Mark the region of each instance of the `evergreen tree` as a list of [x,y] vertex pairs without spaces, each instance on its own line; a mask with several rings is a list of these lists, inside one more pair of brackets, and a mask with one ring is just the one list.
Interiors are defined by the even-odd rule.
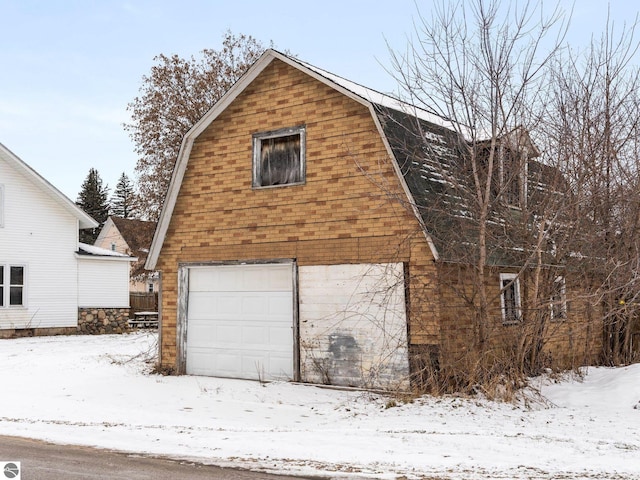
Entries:
[[99,223],[98,227],[94,229],[84,229],[80,230],[80,241],[89,244],[93,244],[108,217],[109,212],[108,193],[108,186],[104,185],[97,170],[91,167],[88,175],[82,185],[76,204]]
[[131,218],[137,209],[136,204],[136,195],[133,183],[131,181],[124,171],[118,181],[111,199],[111,214],[123,218]]

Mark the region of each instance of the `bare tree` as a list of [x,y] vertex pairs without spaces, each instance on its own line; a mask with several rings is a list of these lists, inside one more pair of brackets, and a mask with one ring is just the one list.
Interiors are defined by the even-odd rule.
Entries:
[[204,49],[199,57],[183,58],[177,55],[158,55],[149,75],[143,77],[139,96],[127,105],[131,115],[131,123],[125,124],[125,129],[129,132],[139,156],[137,167],[141,213],[152,220],[156,220],[160,212],[184,134],[206,113],[264,51],[263,45],[253,37],[225,32],[221,50]]
[[[415,37],[404,54],[393,53],[393,68],[404,98],[410,103],[445,120],[446,134],[427,122],[417,122],[405,128],[405,133],[422,139],[420,169],[433,180],[425,184],[426,198],[417,205],[425,220],[426,227],[441,252],[440,279],[451,278],[450,284],[471,314],[471,347],[462,367],[468,384],[491,374],[482,359],[496,359],[495,344],[491,342],[496,323],[508,322],[520,325],[514,344],[515,351],[504,364],[514,364],[519,376],[529,373],[541,346],[544,325],[522,320],[539,312],[549,313],[548,289],[542,288],[543,280],[548,284],[557,261],[550,254],[552,237],[560,233],[561,215],[558,208],[562,203],[566,186],[558,170],[534,159],[542,154],[529,136],[545,121],[545,103],[549,93],[549,66],[559,51],[567,25],[566,17],[557,8],[546,17],[541,6],[528,2],[518,6],[497,1],[441,2],[434,7],[431,18],[419,17]],[[508,312],[496,310],[500,295],[520,295],[524,306]],[[496,289],[487,280],[501,267],[508,267],[513,274]],[[525,276],[533,278],[526,296],[514,287]],[[537,189],[528,188],[535,181]],[[502,322],[495,322],[502,313]]]
[[637,20],[616,34],[613,23],[607,22],[606,30],[599,39],[594,39],[584,53],[569,49],[554,65],[554,92],[547,138],[549,151],[565,161],[564,170],[577,200],[571,216],[574,220],[574,229],[579,232],[566,247],[574,251],[572,269],[590,277],[594,304],[602,305],[604,318],[604,360],[611,365],[633,361],[632,332],[638,325],[640,287],[639,240],[639,220],[640,194],[638,178],[640,163],[640,94],[640,78],[638,68],[632,62],[638,51],[639,44],[634,38]]

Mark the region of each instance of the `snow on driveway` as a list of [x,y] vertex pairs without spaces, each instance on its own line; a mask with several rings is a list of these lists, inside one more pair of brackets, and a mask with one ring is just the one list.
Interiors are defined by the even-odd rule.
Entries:
[[429,477],[448,479],[640,479],[640,364],[616,369],[592,368],[583,379],[571,379],[556,383],[548,379],[535,381],[548,401],[516,405],[474,399],[425,397],[393,407],[393,399],[365,392],[335,390],[300,384],[254,382],[191,376],[162,376],[148,373],[156,348],[156,334],[143,332],[129,335],[46,337],[0,340],[0,434],[35,438],[61,443],[84,445],[270,471],[345,478],[415,479]]

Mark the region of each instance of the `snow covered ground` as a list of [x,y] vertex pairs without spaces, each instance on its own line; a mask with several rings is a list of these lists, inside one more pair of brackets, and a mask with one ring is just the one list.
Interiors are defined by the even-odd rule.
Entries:
[[119,336],[48,337],[0,340],[0,434],[38,438],[60,443],[77,444],[244,467],[258,470],[344,478],[414,479],[419,478],[460,479],[640,479],[640,365],[614,369],[591,368],[583,379],[574,378],[557,383],[548,379],[536,381],[546,400],[516,405],[473,399],[427,397],[393,407],[393,399],[373,394],[282,383],[262,384],[257,382],[186,376],[164,376],[148,374],[156,340],[155,333],[139,333]]

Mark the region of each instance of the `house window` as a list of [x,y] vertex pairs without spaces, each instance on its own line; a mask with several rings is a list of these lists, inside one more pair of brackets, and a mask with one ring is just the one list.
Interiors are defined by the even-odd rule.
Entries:
[[10,306],[24,306],[25,272],[25,267],[12,265],[8,266],[4,265],[0,265],[0,307]]
[[149,282],[148,285],[148,293],[153,293],[154,291],[154,284],[151,282]]
[[511,324],[519,322],[521,317],[521,310],[520,287],[519,280],[516,274],[512,274],[502,273],[500,276],[502,320],[504,324]]
[[290,185],[304,183],[305,179],[305,126],[301,126],[273,131],[253,134],[253,188]]
[[0,228],[4,228],[4,185],[0,183]]
[[116,243],[113,243],[112,241],[111,246],[111,251],[114,251],[115,253],[116,249]]
[[566,303],[566,287],[565,278],[559,275],[553,282],[550,300],[550,307],[551,319],[557,321],[562,321],[566,319],[567,312]]

